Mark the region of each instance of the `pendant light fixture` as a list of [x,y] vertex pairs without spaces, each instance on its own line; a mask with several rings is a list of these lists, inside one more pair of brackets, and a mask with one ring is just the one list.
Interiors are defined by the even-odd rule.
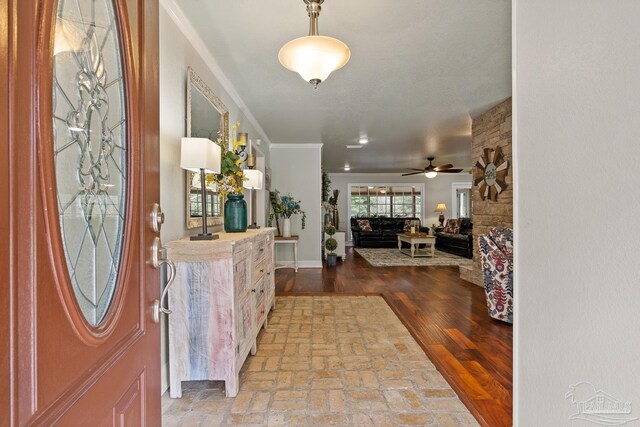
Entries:
[[330,37],[318,35],[318,19],[324,0],[303,0],[306,5],[309,18],[309,35],[292,40],[285,44],[280,50],[278,57],[281,64],[286,68],[299,74],[306,81],[310,83],[317,89],[318,84],[325,80],[334,71],[343,67],[350,60],[350,51],[347,45],[340,40]]

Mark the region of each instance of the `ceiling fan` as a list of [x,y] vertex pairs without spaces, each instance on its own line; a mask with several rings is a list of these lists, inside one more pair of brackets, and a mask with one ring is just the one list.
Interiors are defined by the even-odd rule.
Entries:
[[427,178],[432,178],[436,177],[438,173],[459,173],[464,169],[454,169],[452,164],[446,164],[435,167],[432,162],[436,157],[428,157],[427,160],[429,160],[429,165],[422,169],[409,168],[417,172],[406,173],[401,175],[404,176],[415,175],[419,174],[424,173]]

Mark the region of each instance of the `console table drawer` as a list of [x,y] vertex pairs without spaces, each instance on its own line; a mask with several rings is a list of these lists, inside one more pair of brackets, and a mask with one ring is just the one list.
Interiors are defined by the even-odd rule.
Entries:
[[265,274],[267,270],[266,264],[264,258],[261,259],[255,263],[254,267],[253,276],[253,283],[255,284],[259,282]]

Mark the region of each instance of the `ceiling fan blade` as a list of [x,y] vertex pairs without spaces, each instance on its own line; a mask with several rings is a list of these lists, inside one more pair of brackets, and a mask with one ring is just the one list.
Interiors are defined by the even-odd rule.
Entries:
[[441,170],[437,172],[439,173],[458,173],[464,170],[462,169],[447,169],[445,170]]
[[402,176],[406,176],[413,175],[421,174],[424,172],[422,171],[418,171],[420,172],[415,172],[402,174]]
[[451,164],[445,164],[443,165],[437,166],[434,170],[438,172],[453,168],[453,165]]

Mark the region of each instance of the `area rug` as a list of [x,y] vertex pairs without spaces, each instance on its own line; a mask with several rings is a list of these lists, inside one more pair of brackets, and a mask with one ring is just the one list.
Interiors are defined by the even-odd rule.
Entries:
[[414,258],[401,252],[396,248],[355,248],[354,250],[366,260],[370,264],[375,267],[404,266],[450,266],[473,265],[473,260],[441,251],[435,249],[435,258],[427,257],[418,257]]
[[373,296],[290,296],[277,298],[276,310],[270,315],[268,330],[260,333],[257,354],[248,358],[241,373],[240,392],[236,398],[226,398],[220,382],[184,382],[182,399],[163,398],[163,426],[224,426],[245,425],[268,426],[349,426],[384,426],[409,425],[432,426],[474,426],[479,425],[382,297]]

